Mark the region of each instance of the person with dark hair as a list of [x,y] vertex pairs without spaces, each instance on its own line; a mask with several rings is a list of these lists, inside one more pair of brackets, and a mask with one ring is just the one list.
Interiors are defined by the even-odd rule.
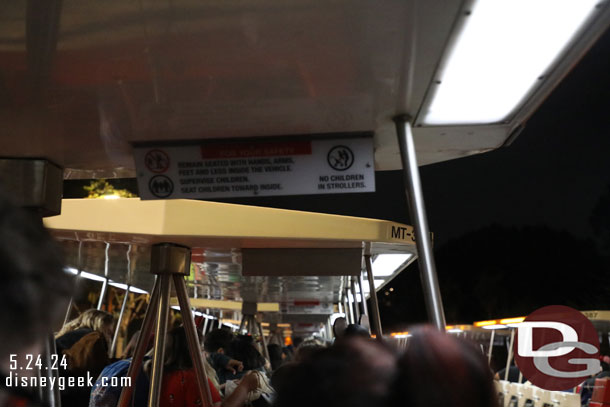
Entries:
[[[258,370],[262,371],[264,368],[266,360],[256,348],[254,344],[254,338],[249,335],[238,335],[235,340],[231,342],[228,352],[231,357],[242,362],[243,364],[243,371]],[[238,372],[237,376],[241,377],[243,375]]]
[[267,347],[272,371],[276,370],[281,366],[283,361],[282,357],[283,351],[281,346],[276,344],[269,344]]
[[343,332],[342,338],[346,338],[353,337],[357,336],[365,338],[370,338],[370,332],[366,328],[361,325],[357,324],[349,324]]
[[[73,288],[74,278],[64,271],[64,262],[59,247],[42,225],[40,218],[34,213],[17,207],[8,200],[5,194],[0,193],[0,324],[3,328],[0,332],[0,376],[0,406],[18,405],[23,406],[36,404],[37,397],[16,387],[7,387],[5,378],[12,375],[10,367],[10,355],[16,355],[17,366],[27,366],[26,355],[38,355],[42,353],[44,343],[65,314]],[[20,377],[36,372],[29,370],[19,370]]]
[[398,374],[393,384],[388,407],[417,406],[440,407],[450,406],[455,407],[497,407],[498,403],[492,373],[483,354],[470,343],[442,332],[429,325],[412,330],[406,351],[398,361]]
[[319,340],[311,338],[313,339],[307,339],[301,342],[297,348],[295,353],[294,362],[302,362],[307,360],[319,351],[325,348],[325,347]]
[[365,338],[355,337],[344,340],[330,347],[316,351],[315,356],[298,363],[292,364],[285,369],[280,379],[272,382],[276,388],[276,399],[273,407],[374,407],[384,405],[391,381],[394,375],[395,359],[392,353],[380,343]]
[[229,356],[230,347],[234,339],[233,333],[229,330],[220,328],[210,331],[205,337],[204,344],[204,348],[208,355],[208,361],[217,373],[219,384],[222,385],[228,380],[236,378],[243,371],[244,366],[241,361]]
[[[165,356],[160,401],[159,407],[189,407],[202,405],[202,401],[192,360],[188,346],[184,328],[180,326],[171,330],[167,335],[165,350]],[[131,360],[122,360],[109,365],[98,378],[91,395],[89,407],[116,407],[122,388],[102,385],[111,382],[111,377],[121,377],[126,376]],[[221,396],[212,379],[208,376],[208,385],[211,393],[214,406],[235,407],[242,407],[250,393],[258,387],[258,381],[255,376],[249,375],[243,378],[231,396],[226,398],[223,403]],[[134,407],[142,407],[148,405],[148,398],[152,365],[152,360],[149,356],[144,362],[142,371],[136,381],[134,392]]]

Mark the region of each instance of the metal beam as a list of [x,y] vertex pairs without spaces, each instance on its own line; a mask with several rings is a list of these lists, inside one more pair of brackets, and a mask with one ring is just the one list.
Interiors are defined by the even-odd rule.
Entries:
[[377,339],[381,339],[383,334],[380,318],[380,315],[378,301],[375,289],[373,273],[372,269],[371,256],[369,253],[364,255],[370,290],[370,296],[372,307],[371,313],[372,313],[372,328],[373,334],[375,334]]
[[437,328],[444,331],[446,323],[432,249],[431,242],[420,179],[414,142],[410,119],[407,115],[401,115],[394,119],[396,127],[401,154],[407,197],[416,240],[416,247],[418,255],[418,262],[429,319]]

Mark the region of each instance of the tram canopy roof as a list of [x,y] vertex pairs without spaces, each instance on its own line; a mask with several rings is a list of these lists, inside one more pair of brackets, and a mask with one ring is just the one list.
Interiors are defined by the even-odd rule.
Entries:
[[390,0],[341,0],[321,3],[316,0],[276,0],[254,1],[185,0],[177,2],[107,0],[45,1],[31,7],[27,0],[13,0],[5,3],[0,11],[0,84],[3,97],[0,106],[0,149],[4,157],[47,158],[64,168],[66,178],[135,177],[132,148],[135,143],[175,142],[270,136],[322,135],[336,137],[336,133],[371,132],[375,138],[375,169],[382,170],[400,169],[400,157],[392,117],[399,113],[412,115],[419,163],[428,164],[493,150],[509,142],[539,105],[608,26],[610,19],[610,2],[538,0],[534,1]]
[[[266,303],[260,309],[270,311],[279,307],[289,313],[307,312],[324,314],[333,313],[332,304],[342,301],[348,276],[359,275],[362,269],[362,254],[373,255],[373,272],[377,289],[387,283],[416,258],[412,227],[389,221],[210,202],[183,200],[144,201],[134,198],[113,200],[97,199],[70,199],[62,201],[62,215],[44,219],[44,224],[65,248],[69,266],[98,277],[108,278],[115,283],[128,284],[146,290],[152,286],[153,276],[149,271],[151,246],[158,243],[172,243],[192,247],[192,262],[189,289],[195,305],[201,308],[220,307],[233,310],[236,304],[222,305],[222,301]],[[369,284],[364,284],[365,294]]]

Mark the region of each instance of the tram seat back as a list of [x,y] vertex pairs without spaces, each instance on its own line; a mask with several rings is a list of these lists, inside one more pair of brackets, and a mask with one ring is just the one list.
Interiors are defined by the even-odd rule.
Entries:
[[580,401],[580,394],[576,393],[571,393],[563,392],[562,391],[561,396],[563,400],[561,402],[561,407],[579,407],[581,406]]
[[606,407],[610,406],[610,379],[606,378],[596,379],[593,392],[589,405],[591,407]]
[[534,392],[535,403],[535,407],[552,407],[556,406],[556,401],[553,401],[552,392],[543,389],[537,388]]
[[508,386],[509,382],[502,380],[494,380],[494,383],[496,388],[496,392],[498,396],[498,400],[499,404],[497,404],[501,407],[505,407],[505,401],[507,398]]
[[519,389],[520,393],[518,399],[518,407],[534,407],[534,389],[531,385],[527,384],[522,384]]
[[507,400],[505,403],[505,407],[518,407],[519,405],[519,397],[521,390],[520,390],[522,386],[520,383],[509,383],[509,388]]

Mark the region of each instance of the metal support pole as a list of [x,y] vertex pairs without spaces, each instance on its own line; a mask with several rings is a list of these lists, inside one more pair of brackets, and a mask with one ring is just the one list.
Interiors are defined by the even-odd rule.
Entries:
[[[52,369],[53,361],[52,363],[51,355],[57,354],[54,336],[51,334],[47,336],[44,345],[43,358],[44,372],[41,368],[40,376],[46,377],[47,383],[51,383],[51,379],[57,384],[58,373],[58,369]],[[61,402],[59,388],[56,384],[55,386],[46,386],[42,388],[42,399],[48,407],[61,407]]]
[[98,302],[96,310],[101,310],[105,297],[107,289],[108,281],[108,279],[106,278],[103,283]]
[[357,282],[359,287],[363,314],[367,316],[368,317],[369,315],[368,308],[363,288],[363,283],[362,272],[361,272],[358,277],[358,278]]
[[515,333],[515,329],[511,329],[511,333],[507,360],[505,370],[504,380],[507,381],[508,379],[510,366],[513,356],[513,349]]
[[343,304],[343,312],[345,316],[346,321],[349,323],[350,320],[349,315],[349,309],[346,296],[344,290],[344,294],[342,302]]
[[[75,288],[78,288],[80,281],[81,274],[82,268],[82,250],[83,242],[79,241],[78,251],[77,258],[77,272],[76,277]],[[74,295],[72,295],[69,302],[66,314],[63,325],[67,324],[70,320],[70,315],[71,315],[74,298]]]
[[125,294],[123,299],[119,316],[117,320],[114,334],[109,352],[109,358],[113,358],[115,354],[120,330],[121,323],[123,318],[129,295],[131,285],[127,285]]
[[165,344],[168,323],[169,309],[170,304],[169,302],[171,285],[170,284],[170,274],[162,274],[158,277],[161,279],[160,286],[159,305],[157,311],[157,321],[155,333],[153,363],[151,374],[149,394],[148,407],[158,407],[160,402],[162,379],[164,366]]
[[106,243],[105,254],[105,258],[104,275],[105,279],[103,283],[101,291],[99,300],[97,306],[97,310],[101,310],[105,297],[107,289],[108,284],[109,264],[109,255],[110,243]]
[[[260,322],[256,321],[258,329],[260,333],[263,349],[266,360],[270,363],[271,363],[269,354],[266,342],[266,338],[265,338],[263,330],[262,325]],[[255,316],[252,316],[253,319],[255,319]]]
[[348,288],[346,287],[344,291],[345,292],[346,302],[346,312],[347,316],[348,324],[353,324],[354,322],[352,303],[350,299],[349,292]]
[[[160,289],[160,277],[157,277],[152,292],[140,333],[128,371],[127,376],[131,378],[131,383],[136,383],[137,377],[140,371],[142,363],[155,323],[155,317],[158,305]],[[119,407],[127,407],[131,405],[132,391],[134,387],[123,387],[118,404]]]
[[183,275],[175,274],[173,276],[175,288],[183,318],[183,323],[193,364],[195,368],[195,372],[197,380],[197,384],[203,401],[205,406],[209,407],[213,406],[212,398],[208,382],[208,378],[204,366],[204,362],[201,348],[197,334],[193,318],[188,316],[190,315],[190,304]]
[[207,328],[209,323],[209,318],[206,317],[203,325],[202,334],[205,336],[207,332]]
[[354,301],[353,302],[353,306],[355,318],[355,323],[358,324],[360,323],[360,311],[358,302],[358,298],[356,293],[355,284],[355,278],[351,277],[350,278],[350,290],[351,290]]
[[[378,301],[375,289],[373,273],[372,268],[371,255],[369,254],[364,255],[367,274],[370,290],[370,296],[372,307],[372,311],[372,328],[373,332],[376,336],[376,338],[381,340],[383,334],[381,325],[379,308]],[[369,314],[369,319],[371,316]]]
[[439,329],[444,331],[446,323],[432,249],[423,196],[420,180],[415,148],[410,120],[409,116],[403,115],[395,118],[396,127],[401,154],[403,168],[406,185],[406,192],[414,228],[419,267],[429,319]]
[[495,330],[491,330],[491,336],[489,344],[488,355],[488,362],[490,365],[491,361],[492,353],[495,336]]

